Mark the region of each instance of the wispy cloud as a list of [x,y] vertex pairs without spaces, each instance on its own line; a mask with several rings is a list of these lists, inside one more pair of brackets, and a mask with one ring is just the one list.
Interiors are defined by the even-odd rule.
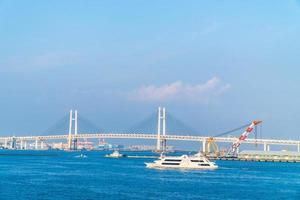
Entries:
[[182,100],[195,102],[202,103],[208,103],[215,98],[223,94],[230,89],[231,85],[227,83],[223,83],[218,77],[214,77],[204,83],[197,84],[193,85],[191,84],[187,84],[181,81],[177,81],[172,83],[159,86],[151,85],[145,85],[129,93],[129,97],[133,100],[144,101],[171,101]]
[[5,60],[0,60],[1,70],[13,70],[17,71],[30,70],[37,70],[64,66],[80,62],[81,57],[78,53],[72,52],[49,52],[51,53],[46,53],[37,55],[25,56],[17,56],[8,58]]

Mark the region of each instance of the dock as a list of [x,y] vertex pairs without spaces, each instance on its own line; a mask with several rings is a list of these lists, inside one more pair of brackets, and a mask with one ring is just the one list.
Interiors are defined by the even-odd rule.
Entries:
[[158,158],[158,156],[143,156],[134,155],[130,156],[127,156],[127,158]]
[[281,162],[296,163],[300,163],[300,160],[281,159],[260,159],[250,158],[252,159],[240,158],[224,157],[210,157],[209,159],[213,160],[217,160],[232,161],[240,161],[257,162]]

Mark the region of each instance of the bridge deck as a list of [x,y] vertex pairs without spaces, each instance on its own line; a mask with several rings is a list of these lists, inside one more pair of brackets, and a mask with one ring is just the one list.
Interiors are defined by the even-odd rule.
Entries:
[[[87,133],[85,134],[72,135],[72,138],[93,138],[98,139],[96,138],[126,139],[144,139],[157,140],[157,135],[149,133],[148,134],[130,133],[97,133],[93,134]],[[25,141],[44,140],[55,140],[68,139],[68,133],[63,135],[59,135],[37,136],[29,136],[7,137],[0,137],[0,141],[11,140],[21,140]],[[251,139],[247,138],[243,143],[254,144],[266,144],[289,145],[300,145],[300,140],[289,140],[267,139]],[[203,136],[199,136],[169,135],[161,136],[161,139],[171,140],[178,141],[190,141],[201,142],[205,141],[211,137]],[[218,142],[231,143],[236,141],[238,139],[235,137],[214,137],[215,141]]]

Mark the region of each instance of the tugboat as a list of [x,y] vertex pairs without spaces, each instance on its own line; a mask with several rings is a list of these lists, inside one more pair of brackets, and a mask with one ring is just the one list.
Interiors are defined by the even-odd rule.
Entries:
[[118,152],[120,151],[115,150],[112,154],[108,154],[104,156],[110,158],[123,158],[128,156],[120,153]]
[[147,168],[166,169],[217,169],[218,167],[215,163],[210,161],[204,156],[200,153],[190,156],[186,155],[178,156],[166,156],[162,153],[159,159],[160,160],[156,160],[152,163],[145,163]]

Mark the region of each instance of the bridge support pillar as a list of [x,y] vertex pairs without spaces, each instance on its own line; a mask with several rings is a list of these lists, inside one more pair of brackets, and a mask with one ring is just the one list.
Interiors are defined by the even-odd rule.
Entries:
[[[78,114],[76,109],[75,111],[74,115],[75,113],[74,120],[74,135],[77,136],[78,134]],[[74,140],[74,150],[77,150],[78,148],[78,140],[76,137]]]
[[[77,149],[77,145],[78,139],[73,137],[73,133],[72,133],[74,129],[74,135],[76,136],[78,133],[78,124],[77,122],[78,114],[76,109],[73,114],[73,110],[70,110],[69,127],[68,143],[68,147],[70,150],[75,149],[75,150]],[[74,120],[74,125],[73,123]]]
[[24,150],[27,150],[27,142],[28,141],[24,140]]
[[[158,113],[157,130],[157,145],[156,150],[159,151],[165,151],[166,149],[166,138],[165,140],[166,132],[166,112],[165,108],[158,107]],[[162,123],[162,127],[161,125]],[[161,137],[163,136],[163,138]],[[162,133],[162,136],[161,135]]]
[[264,151],[270,151],[270,145],[266,143],[264,143]]
[[206,150],[206,141],[205,138],[202,142],[202,151],[204,154],[207,153]]
[[7,142],[8,142],[6,138],[4,141],[4,148],[7,149]]
[[11,143],[11,149],[16,149],[17,147],[16,142],[17,144],[16,138],[13,137]]
[[68,120],[70,120],[69,124],[69,128],[68,143],[68,147],[71,151],[72,147],[72,127],[73,121],[72,123],[73,119],[73,112],[74,111],[70,110],[70,119]]
[[44,149],[44,141],[41,141],[40,144],[40,148],[43,149]]
[[20,140],[20,148],[22,151],[23,147],[23,140]]
[[36,139],[35,142],[35,150],[39,149],[38,148],[38,139]]
[[300,152],[300,144],[298,144],[297,147],[297,151]]

